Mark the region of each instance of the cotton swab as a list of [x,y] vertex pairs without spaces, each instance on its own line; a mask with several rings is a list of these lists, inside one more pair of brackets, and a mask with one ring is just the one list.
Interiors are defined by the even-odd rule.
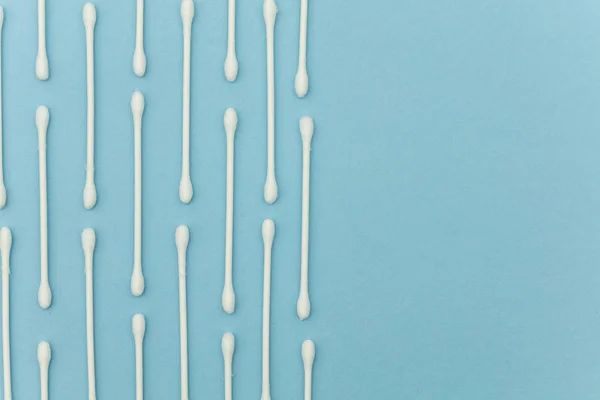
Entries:
[[4,10],[2,6],[0,6],[0,209],[4,208],[6,201],[6,190],[4,182],[3,167],[2,130],[2,67],[1,56],[2,32],[4,17]]
[[84,253],[85,259],[86,291],[86,320],[87,342],[88,379],[88,386],[89,400],[96,400],[95,367],[94,338],[93,294],[93,260],[96,241],[95,231],[90,228],[86,228],[82,233],[82,248]]
[[4,387],[4,400],[12,400],[11,379],[10,343],[9,310],[9,285],[10,263],[10,255],[12,244],[12,235],[11,230],[7,227],[0,228],[0,254],[2,258],[2,331],[3,353]]
[[97,195],[94,180],[94,121],[95,117],[94,106],[94,32],[96,21],[96,9],[93,3],[86,3],[83,9],[83,19],[86,35],[87,80],[87,154],[86,181],[84,189],[84,208],[91,209],[96,205]]
[[45,0],[38,0],[38,52],[36,60],[36,75],[39,80],[48,80],[49,74],[48,59],[46,49],[46,31],[45,27],[46,23]]
[[191,28],[194,16],[194,4],[193,0],[182,0],[181,5],[181,14],[183,26],[184,43],[183,76],[183,123],[182,154],[182,173],[180,182],[179,193],[180,201],[186,204],[191,201],[193,194],[193,189],[190,174],[190,75],[191,53]]
[[50,343],[43,341],[38,344],[37,353],[38,362],[40,370],[40,375],[41,397],[42,400],[48,400],[48,393],[49,381],[48,377],[49,371],[49,366],[51,359],[51,352]]
[[274,142],[275,138],[274,95],[274,28],[277,12],[277,8],[274,0],[264,0],[263,7],[263,14],[266,26],[267,48],[267,75],[268,97],[268,151],[267,176],[264,191],[264,199],[268,204],[272,204],[276,201],[278,194],[278,188],[275,176],[275,146]]
[[136,365],[136,400],[143,400],[143,343],[146,326],[144,314],[136,314],[132,319],[132,329],[135,343]]
[[187,322],[186,277],[186,263],[187,249],[189,242],[189,231],[188,227],[184,225],[180,225],[176,230],[176,244],[178,255],[179,285],[180,322],[180,348],[181,370],[181,400],[188,400],[188,362],[187,339]]
[[302,98],[308,93],[308,78],[306,60],[307,27],[308,0],[301,0],[300,34],[298,68],[295,80],[295,90],[298,97]]
[[232,400],[232,363],[235,346],[235,341],[233,333],[224,333],[222,340],[222,350],[224,361],[224,370],[225,392],[225,400]]
[[263,332],[262,355],[262,393],[261,400],[270,400],[270,371],[269,367],[270,359],[270,341],[269,337],[270,327],[270,297],[271,275],[271,261],[272,247],[275,231],[275,226],[273,220],[268,219],[263,222],[262,228],[262,232],[264,247],[264,273],[263,296]]
[[136,42],[134,55],[133,60],[133,69],[135,74],[139,77],[144,76],[146,69],[146,57],[144,49],[144,40],[143,36],[144,28],[144,0],[137,0],[136,30]]
[[227,147],[227,187],[226,210],[226,240],[225,271],[225,281],[222,296],[222,306],[224,311],[230,314],[234,312],[235,308],[235,297],[232,280],[232,263],[233,229],[233,200],[234,160],[234,141],[238,120],[236,111],[232,108],[226,110],[224,118],[224,125],[226,133]]
[[136,90],[132,95],[131,106],[134,124],[134,162],[135,166],[134,215],[134,264],[131,282],[131,291],[134,296],[141,296],[145,290],[144,277],[142,271],[142,175],[142,153],[141,148],[142,122],[142,118],[145,106],[145,102],[143,94]]
[[42,105],[37,108],[36,115],[36,123],[38,135],[40,194],[40,246],[41,268],[41,275],[40,284],[38,292],[38,302],[41,308],[46,309],[50,307],[52,299],[52,294],[49,283],[48,274],[48,224],[47,201],[46,152],[46,142],[48,125],[50,116],[48,108]]
[[315,343],[311,340],[305,340],[302,345],[302,357],[304,366],[305,380],[305,391],[304,389],[305,397],[304,395],[305,400],[311,400],[312,396],[312,372],[315,355]]
[[235,81],[237,77],[238,71],[238,61],[236,56],[235,43],[235,14],[236,0],[229,0],[228,13],[228,41],[227,54],[224,67],[226,79],[231,82]]
[[309,210],[310,176],[310,162],[311,142],[314,131],[314,123],[311,117],[302,117],[300,121],[300,130],[302,139],[303,153],[303,174],[302,197],[302,231],[301,254],[301,277],[300,292],[297,304],[297,313],[300,320],[306,319],[310,314],[310,303],[308,285],[308,264],[309,242]]

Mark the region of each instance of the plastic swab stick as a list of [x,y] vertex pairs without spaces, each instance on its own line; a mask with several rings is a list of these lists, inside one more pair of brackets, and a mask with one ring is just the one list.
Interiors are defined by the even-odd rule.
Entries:
[[38,302],[41,308],[46,309],[50,307],[52,299],[52,295],[49,283],[48,274],[48,234],[47,193],[46,162],[46,138],[50,115],[47,107],[42,105],[37,108],[36,115],[36,123],[38,135],[40,194],[40,243],[41,273],[40,284],[38,292]]
[[311,340],[305,340],[302,345],[302,356],[304,367],[305,381],[304,400],[311,400],[312,394],[312,372],[315,355],[315,343]]
[[178,255],[179,285],[180,320],[180,348],[181,370],[181,400],[188,400],[188,362],[187,339],[187,322],[186,277],[186,263],[187,249],[189,241],[189,231],[188,227],[184,225],[180,225],[176,230],[176,244]]
[[134,133],[135,183],[134,206],[134,265],[131,280],[131,291],[134,296],[142,296],[145,287],[142,269],[142,156],[141,152],[142,118],[145,106],[145,102],[143,94],[136,90],[132,95],[131,106],[134,124]]
[[136,365],[136,400],[143,400],[143,343],[146,326],[144,314],[136,314],[132,319],[132,327],[135,343]]
[[237,77],[238,71],[238,61],[236,56],[235,43],[235,14],[236,0],[229,0],[228,13],[228,42],[227,53],[224,67],[226,79],[231,82],[235,81]]
[[300,292],[297,304],[297,313],[300,320],[306,319],[310,314],[310,303],[308,285],[308,264],[309,242],[309,212],[310,170],[310,162],[311,142],[314,130],[314,124],[312,118],[308,117],[302,117],[300,121],[300,130],[302,139],[303,153],[303,174],[302,197],[302,231],[301,254],[301,275]]
[[49,366],[51,359],[51,352],[50,343],[43,341],[38,344],[37,353],[38,362],[40,370],[40,376],[41,398],[43,400],[48,400],[48,393],[49,381],[48,377],[49,371]]
[[267,48],[267,75],[268,97],[268,149],[267,176],[264,191],[264,199],[268,204],[272,204],[276,201],[278,194],[278,188],[275,176],[275,146],[274,142],[275,138],[274,95],[274,28],[277,12],[277,8],[274,0],[264,0],[263,9],[263,13],[266,26]]
[[93,260],[96,241],[95,231],[90,228],[86,228],[82,233],[82,248],[84,253],[85,259],[86,291],[86,320],[87,342],[88,379],[88,386],[89,400],[96,400],[95,367],[94,338],[93,294]]
[[233,333],[224,333],[222,340],[222,350],[224,361],[224,371],[225,393],[225,400],[232,400],[232,363],[235,345],[235,341]]
[[11,379],[10,343],[9,310],[9,285],[10,263],[10,255],[12,244],[12,234],[10,228],[4,227],[0,229],[0,252],[2,259],[2,332],[3,354],[4,388],[4,400],[12,400]]
[[181,14],[183,25],[184,42],[183,75],[183,123],[182,154],[182,172],[179,190],[180,201],[186,204],[191,201],[193,194],[193,189],[190,174],[190,79],[191,49],[191,28],[194,16],[194,4],[193,0],[182,0],[181,7]]
[[271,259],[272,247],[275,231],[275,226],[273,220],[268,219],[263,222],[262,229],[262,233],[264,245],[264,273],[263,296],[263,333],[262,356],[262,393],[261,400],[270,400],[270,373],[269,367],[270,341],[269,337],[270,327],[270,297],[271,275]]
[[2,30],[4,18],[4,10],[2,6],[0,6],[0,209],[4,208],[6,201],[6,189],[4,183],[3,167],[2,130],[2,71],[1,53],[2,53],[1,47],[2,41]]
[[233,200],[234,160],[234,141],[238,120],[236,111],[231,108],[226,110],[224,118],[224,125],[226,133],[227,147],[227,185],[226,208],[226,240],[225,271],[225,278],[224,287],[222,295],[222,306],[224,311],[230,314],[234,312],[235,308],[235,297],[232,280],[232,253],[233,231]]
[[133,60],[133,69],[135,74],[139,77],[144,76],[146,69],[146,57],[144,49],[144,4],[144,0],[137,0],[136,30],[136,39],[135,50]]
[[302,98],[308,93],[308,78],[306,61],[307,23],[308,0],[301,0],[300,34],[298,68],[295,80],[295,90],[298,97]]
[[38,53],[36,59],[36,75],[39,80],[48,80],[49,74],[48,59],[46,49],[46,31],[45,27],[46,23],[45,0],[38,0]]
[[96,21],[96,7],[91,3],[86,3],[83,9],[83,19],[86,35],[87,80],[87,154],[86,181],[84,189],[84,208],[91,209],[95,206],[97,198],[96,189],[94,181],[94,118],[95,120],[94,104],[94,32]]

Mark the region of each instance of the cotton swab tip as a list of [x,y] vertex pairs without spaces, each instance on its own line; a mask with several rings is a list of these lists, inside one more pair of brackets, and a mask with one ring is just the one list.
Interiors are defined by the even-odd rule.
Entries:
[[278,194],[278,186],[274,175],[268,174],[264,189],[264,197],[265,201],[269,204],[273,204],[277,200]]
[[2,29],[4,20],[4,10],[3,6],[0,6],[0,29]]
[[140,314],[137,314],[133,316],[132,321],[132,328],[133,334],[136,340],[143,340],[145,333],[146,326],[145,319],[144,315]]
[[185,225],[181,225],[177,227],[176,232],[176,245],[179,250],[184,250],[182,249],[188,248],[187,247],[189,243],[189,228]]
[[138,77],[142,77],[145,75],[146,69],[146,56],[143,50],[136,50],[134,54],[133,61],[133,68],[134,72]]
[[4,184],[0,184],[0,209],[4,208],[6,204],[7,195],[6,192],[6,188]]
[[44,134],[47,129],[49,122],[50,115],[49,110],[45,105],[42,105],[37,108],[36,113],[36,125],[38,129],[38,133],[40,134]]
[[38,301],[39,305],[42,309],[46,309],[50,307],[52,300],[52,295],[50,287],[48,283],[49,282],[43,282],[40,286],[38,292]]
[[83,21],[86,28],[93,28],[95,25],[97,16],[96,13],[96,9],[94,4],[88,2],[84,5],[83,12]]
[[0,230],[0,252],[1,250],[3,256],[7,256],[10,251],[12,246],[12,233],[9,227],[2,227]]
[[307,72],[305,67],[301,67],[298,71],[295,77],[295,90],[298,97],[301,98],[305,97],[308,91],[308,87],[309,81]]
[[314,122],[312,118],[307,116],[305,116],[300,119],[300,124],[299,122],[301,135],[303,142],[305,142],[310,143],[312,139],[314,131]]
[[227,137],[233,136],[235,135],[237,128],[238,121],[237,112],[232,108],[228,108],[225,113],[224,116],[224,126],[226,133]]
[[138,297],[142,295],[144,293],[145,287],[144,277],[141,271],[141,268],[137,269],[137,267],[132,274],[131,283],[131,292],[134,296]]
[[91,228],[87,228],[83,230],[82,235],[82,247],[84,251],[93,251],[95,248],[96,242],[96,238],[95,231]]
[[229,359],[231,359],[233,355],[235,347],[235,342],[234,335],[228,332],[223,335],[222,340],[222,351],[224,358]]
[[274,238],[275,232],[275,226],[274,221],[270,219],[265,219],[262,225],[262,233],[263,241],[267,244],[272,244]]
[[36,77],[40,80],[47,80],[49,77],[49,71],[48,60],[47,56],[44,52],[43,54],[39,54],[36,58]]
[[179,194],[180,200],[182,203],[187,204],[191,202],[193,195],[193,187],[191,182],[191,178],[188,176],[183,176],[180,182],[179,190]]
[[191,24],[193,20],[195,12],[195,9],[193,0],[182,0],[181,5],[181,14],[182,20],[184,24]]
[[278,10],[276,4],[274,0],[264,0],[263,7],[263,14],[265,22],[267,25],[272,26],[275,24],[276,17]]
[[131,106],[132,112],[134,116],[140,116],[143,114],[145,106],[145,100],[144,95],[140,92],[136,90],[133,93],[131,101]]
[[302,345],[302,358],[305,365],[305,366],[309,366],[313,364],[315,356],[316,351],[314,342],[311,340],[305,340]]
[[228,54],[225,61],[224,68],[226,79],[230,82],[232,82],[236,80],[238,72],[238,61],[236,56],[235,53],[230,53],[232,54]]
[[311,306],[309,296],[306,290],[301,290],[297,303],[297,313],[300,320],[304,320],[308,318],[311,310]]
[[226,313],[230,314],[234,313],[235,307],[235,294],[232,285],[227,285],[224,289],[222,295],[222,305],[223,309]]
[[84,206],[87,210],[91,209],[95,206],[97,198],[96,189],[95,184],[91,183],[86,183],[85,187],[84,188]]
[[38,344],[37,353],[38,362],[41,367],[43,367],[47,368],[51,360],[51,350],[50,345],[47,341],[43,341]]

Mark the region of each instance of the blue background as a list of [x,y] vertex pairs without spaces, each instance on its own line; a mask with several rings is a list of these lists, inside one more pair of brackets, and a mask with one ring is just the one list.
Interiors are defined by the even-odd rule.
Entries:
[[[146,78],[136,78],[132,71],[135,1],[98,0],[96,35],[96,174],[99,202],[92,212],[83,209],[86,129],[85,48],[81,0],[48,1],[47,34],[51,80],[42,83],[34,77],[37,42],[37,1],[4,0],[3,54],[5,175],[9,204],[0,213],[0,223],[13,229],[11,314],[13,391],[15,400],[38,398],[37,342],[51,341],[50,398],[79,400],[87,396],[83,254],[79,233],[88,226],[96,228],[95,286],[97,386],[98,399],[134,399],[134,352],[130,317],[138,312],[146,314],[145,369],[146,399],[179,399],[179,308],[174,234],[177,224],[189,224],[191,235],[188,262],[190,398],[223,398],[221,334],[235,332],[234,398],[259,399],[261,378],[262,254],[261,223],[266,217],[276,220],[272,290],[272,399],[303,399],[302,340],[312,338],[317,346],[313,398],[349,400],[441,399],[582,400],[600,398],[600,221],[597,211],[600,199],[600,6],[596,0],[309,1],[308,66],[311,86],[307,99],[296,99],[293,88],[298,52],[299,1],[280,0],[276,28],[276,166],[281,198],[269,207],[262,197],[266,166],[266,101],[265,34],[261,0],[237,2],[237,52],[241,70],[236,83],[227,83],[223,71],[226,48],[226,1],[197,1],[192,44],[192,177],[196,194],[190,206],[180,203],[182,33],[178,0],[146,0],[145,39],[148,67]],[[298,322],[295,309],[299,283],[301,183],[301,143],[297,120],[303,115],[314,116],[310,270],[313,313],[308,321]],[[240,120],[236,141],[234,271],[237,306],[234,317],[220,311],[224,262],[225,198],[225,139],[222,114],[227,107],[236,107]],[[51,110],[48,144],[50,278],[55,299],[47,312],[37,306],[39,275],[38,156],[34,114],[41,103]],[[134,88],[146,96],[143,137],[143,262],[147,288],[142,298],[129,294],[133,244],[133,134],[130,100]]]

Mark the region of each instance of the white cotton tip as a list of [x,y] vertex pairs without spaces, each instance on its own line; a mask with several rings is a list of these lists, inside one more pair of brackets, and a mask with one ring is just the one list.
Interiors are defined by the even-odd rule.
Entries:
[[194,4],[193,0],[182,0],[181,5],[181,16],[183,23],[187,25],[187,24],[191,25],[192,22],[195,14]]
[[96,189],[95,184],[91,183],[86,183],[83,194],[84,206],[88,210],[93,208],[95,206],[97,198]]
[[46,368],[49,366],[51,359],[51,350],[50,345],[47,341],[43,341],[38,344],[37,353],[38,362],[41,368]]
[[235,53],[233,52],[228,54],[225,61],[224,68],[226,78],[230,83],[236,80],[238,72],[238,61]]
[[274,0],[264,0],[263,7],[263,14],[266,25],[271,26],[275,24],[276,17],[278,10]]
[[233,334],[228,332],[223,335],[222,340],[222,349],[223,357],[230,360],[232,359],[235,347],[235,341],[234,336]]
[[4,184],[0,184],[0,209],[4,208],[6,204],[7,197],[6,188]]
[[275,226],[274,221],[270,219],[265,219],[262,225],[262,235],[264,243],[267,244],[271,245],[273,242],[275,231]]
[[39,54],[36,58],[36,77],[40,80],[47,80],[49,76],[49,70],[47,54],[43,53],[44,54]]
[[133,93],[131,101],[131,106],[132,112],[134,116],[140,116],[143,114],[145,106],[145,100],[144,95],[140,92],[136,90]]
[[278,194],[278,188],[276,180],[274,175],[268,174],[266,182],[264,188],[264,197],[265,201],[269,204],[273,204],[277,200]]
[[135,269],[132,275],[131,280],[131,293],[135,296],[141,296],[144,292],[145,288],[145,284],[144,277],[140,269]]
[[238,119],[236,111],[232,108],[228,108],[224,115],[224,126],[227,137],[234,137],[237,129]]
[[314,342],[311,340],[305,340],[302,345],[302,358],[305,365],[305,367],[312,366],[312,365],[314,361],[316,351]]
[[0,7],[0,30],[2,29],[4,20],[4,9],[1,5]]
[[139,49],[140,50],[136,49],[133,59],[133,68],[134,72],[138,77],[142,77],[145,75],[146,69],[146,56],[143,50]]
[[96,238],[95,231],[91,228],[87,228],[83,230],[82,235],[82,247],[85,252],[90,252],[94,250],[95,248],[96,242]]
[[305,116],[300,119],[300,123],[299,123],[301,135],[303,142],[310,143],[312,139],[314,131],[314,122],[312,118],[307,116]]
[[299,296],[297,303],[297,313],[300,320],[304,320],[308,318],[310,314],[311,308],[310,300],[309,295],[306,289],[302,289]]
[[87,28],[92,28],[95,26],[96,20],[96,9],[93,3],[87,3],[84,5],[83,12],[83,18],[84,26]]
[[46,309],[50,307],[52,300],[52,295],[50,287],[48,283],[49,282],[43,282],[40,286],[38,290],[38,301],[39,305],[42,309]]
[[38,130],[38,134],[45,135],[48,127],[50,115],[49,110],[45,105],[42,105],[37,108],[36,113],[36,125]]
[[309,81],[307,72],[305,67],[299,68],[295,77],[295,89],[296,93],[299,98],[303,98],[307,94],[308,90],[308,85]]
[[185,250],[187,247],[189,243],[189,228],[185,225],[181,225],[177,227],[176,232],[175,239],[176,237],[176,245],[179,251],[180,250]]
[[193,195],[193,189],[190,177],[188,176],[183,176],[180,182],[179,190],[179,194],[180,200],[182,203],[187,204],[191,202]]
[[229,314],[233,314],[235,310],[235,294],[232,285],[227,285],[224,289],[222,295],[222,306],[224,311]]
[[0,250],[3,257],[9,254],[11,250],[12,244],[12,233],[9,227],[2,227],[0,230]]
[[145,333],[146,326],[145,319],[144,315],[140,314],[137,314],[133,316],[132,321],[132,329],[134,337],[137,340],[143,340]]

